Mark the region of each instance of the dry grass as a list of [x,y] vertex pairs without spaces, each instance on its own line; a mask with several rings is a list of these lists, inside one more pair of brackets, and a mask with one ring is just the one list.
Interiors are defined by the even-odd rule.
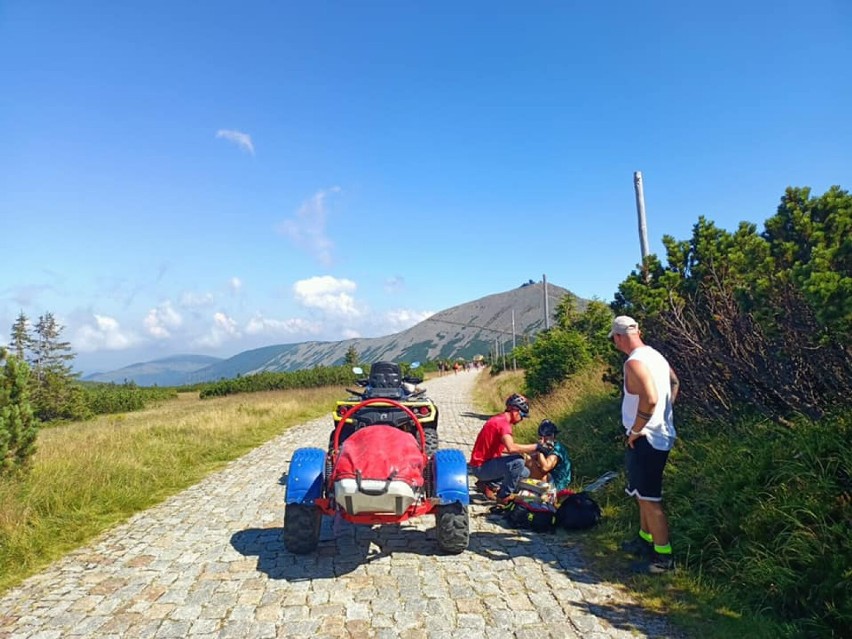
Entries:
[[332,411],[333,403],[342,394],[338,387],[318,389],[281,391],[230,396],[202,401],[194,394],[184,394],[159,406],[135,413],[103,416],[89,422],[73,423],[41,431],[31,473],[21,479],[0,482],[0,590],[5,590],[53,560],[134,514],[193,484],[230,461],[278,435],[291,426]]

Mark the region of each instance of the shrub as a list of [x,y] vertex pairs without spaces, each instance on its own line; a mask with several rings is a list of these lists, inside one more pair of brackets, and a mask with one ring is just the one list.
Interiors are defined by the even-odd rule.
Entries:
[[0,375],[0,473],[6,474],[25,467],[34,453],[38,427],[38,422],[34,417],[28,394],[29,382],[29,372],[26,363],[0,349],[0,362],[4,363]]

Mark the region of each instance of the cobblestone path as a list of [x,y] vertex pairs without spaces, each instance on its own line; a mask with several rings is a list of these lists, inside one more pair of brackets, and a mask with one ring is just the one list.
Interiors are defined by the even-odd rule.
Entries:
[[[431,516],[382,527],[356,526],[325,517],[318,553],[306,556],[289,555],[281,541],[284,507],[282,478],[295,448],[327,443],[331,415],[292,429],[195,486],[138,515],[8,592],[0,601],[0,637],[64,638],[69,637],[210,637],[248,639],[264,637],[449,638],[648,637],[673,637],[664,619],[645,613],[615,586],[601,582],[586,567],[574,537],[509,531],[496,523],[479,495],[472,495],[470,549],[459,556],[438,555]],[[441,447],[460,448],[467,455],[484,417],[473,412],[468,398],[475,372],[439,377],[426,384],[440,409]]]

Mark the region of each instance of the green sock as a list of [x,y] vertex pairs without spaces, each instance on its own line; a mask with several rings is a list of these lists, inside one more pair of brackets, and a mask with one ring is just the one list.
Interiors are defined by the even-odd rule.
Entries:
[[663,546],[654,545],[654,549],[656,553],[666,555],[672,555],[672,548],[670,543]]
[[640,529],[639,534],[640,538],[646,542],[650,543],[654,542],[651,534]]

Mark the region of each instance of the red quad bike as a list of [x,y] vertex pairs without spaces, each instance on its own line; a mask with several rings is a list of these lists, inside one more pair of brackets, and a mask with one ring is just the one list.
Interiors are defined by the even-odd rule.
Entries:
[[[388,398],[371,398],[352,406],[338,421],[330,452],[317,447],[296,449],[288,471],[285,499],[284,544],[291,553],[302,554],[314,551],[318,547],[322,515],[337,516],[356,524],[400,523],[413,517],[435,514],[437,546],[443,552],[456,555],[467,549],[469,542],[469,495],[466,459],[459,449],[441,449],[428,456],[424,429],[418,418],[408,407]],[[388,407],[388,414],[403,410],[417,429],[415,436],[397,424],[377,422],[359,427],[341,443],[341,430],[356,412],[368,406],[375,408]]]

